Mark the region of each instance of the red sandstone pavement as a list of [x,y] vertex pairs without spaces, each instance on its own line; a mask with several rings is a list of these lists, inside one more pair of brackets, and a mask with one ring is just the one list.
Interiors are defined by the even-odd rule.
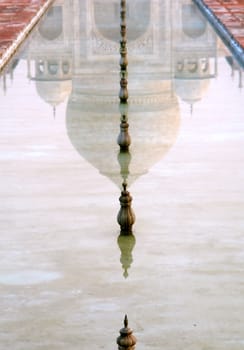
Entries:
[[220,21],[224,25],[227,30],[234,38],[238,42],[240,46],[244,49],[244,0],[204,0],[203,2]]
[[46,10],[50,5],[52,1],[50,0],[0,0],[0,71],[14,53],[18,47],[23,41],[28,34],[33,28],[37,22]]
[[[14,53],[18,47],[53,1],[51,0],[0,0],[0,71]],[[244,50],[244,0],[203,0],[203,2],[222,23],[230,34],[231,34]]]

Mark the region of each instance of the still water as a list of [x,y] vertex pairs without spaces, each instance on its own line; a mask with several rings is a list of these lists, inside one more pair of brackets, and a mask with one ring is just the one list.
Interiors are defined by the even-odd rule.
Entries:
[[120,121],[119,100],[119,1],[97,0],[58,0],[5,70],[0,79],[0,192],[1,196],[0,213],[0,349],[22,350],[113,349],[126,312],[138,341],[137,349],[240,350],[244,348],[244,283],[244,110],[242,70],[208,23],[189,0],[155,0],[128,1],[127,17],[128,35],[128,52],[129,128],[132,141],[126,179],[133,199],[132,206],[136,216],[132,238],[121,239],[117,216],[120,206],[119,200],[124,174],[119,161],[117,139]]

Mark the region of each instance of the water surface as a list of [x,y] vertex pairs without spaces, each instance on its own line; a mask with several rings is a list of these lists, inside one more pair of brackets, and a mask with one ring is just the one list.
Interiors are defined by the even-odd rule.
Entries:
[[239,350],[243,347],[244,239],[244,152],[244,130],[242,73],[231,54],[190,1],[128,1],[129,108],[128,113],[131,139],[128,188],[133,198],[132,203],[136,218],[133,230],[136,240],[118,241],[120,230],[116,220],[122,181],[116,140],[119,132],[120,116],[118,95],[119,87],[119,1],[66,1],[56,2],[30,38],[14,58],[0,78],[0,142],[1,180],[0,229],[1,233],[0,276],[0,347],[14,350],[99,348],[114,349],[125,312],[138,340],[138,349],[188,349]]

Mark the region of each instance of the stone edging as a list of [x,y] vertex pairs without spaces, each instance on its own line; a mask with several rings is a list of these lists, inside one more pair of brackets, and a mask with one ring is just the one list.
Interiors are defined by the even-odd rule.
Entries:
[[55,0],[47,0],[45,3],[39,10],[36,14],[27,24],[23,31],[21,31],[17,38],[14,41],[5,51],[0,59],[0,72],[2,71],[8,62],[26,38],[30,33],[34,27],[45,13],[50,6],[53,2]]

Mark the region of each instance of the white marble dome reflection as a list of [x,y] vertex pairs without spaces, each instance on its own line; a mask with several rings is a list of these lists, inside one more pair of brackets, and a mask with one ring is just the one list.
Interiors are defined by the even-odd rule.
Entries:
[[209,87],[210,81],[209,79],[203,80],[197,80],[183,79],[181,80],[175,80],[175,90],[177,95],[184,101],[190,104],[191,105],[199,101],[204,97],[207,92]]
[[192,105],[196,102],[200,101],[204,97],[208,90],[210,82],[211,77],[210,70],[210,66],[209,59],[203,58],[196,58],[186,59],[186,58],[181,60],[179,59],[176,65],[175,70],[175,78],[174,83],[175,93],[184,101]]
[[43,100],[50,105],[54,107],[58,106],[60,104],[65,101],[71,92],[72,88],[72,84],[71,80],[66,80],[48,81],[40,80],[35,82],[36,84],[36,89],[38,94],[41,98]]
[[[79,100],[70,98],[66,113],[66,123],[68,135],[74,147],[78,153],[99,170],[99,172],[109,178],[120,187],[122,182],[120,172],[120,166],[118,160],[119,147],[117,144],[117,137],[119,133],[120,115],[118,103],[115,103],[108,100],[101,101],[91,97],[80,96]],[[177,99],[168,97],[165,100],[149,102],[148,98],[138,97],[135,101],[138,103],[133,104],[133,98],[131,99],[128,116],[130,126],[129,130],[132,141],[130,148],[131,159],[129,169],[128,183],[130,184],[143,174],[147,173],[149,169],[165,155],[174,144],[178,134],[180,120]]]

